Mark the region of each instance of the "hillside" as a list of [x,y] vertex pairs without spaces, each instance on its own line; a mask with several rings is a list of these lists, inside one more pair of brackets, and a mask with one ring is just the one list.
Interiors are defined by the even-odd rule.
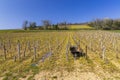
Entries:
[[89,26],[86,24],[81,25],[77,24],[79,25],[71,25],[70,24],[69,29],[74,30],[90,30],[95,28]]

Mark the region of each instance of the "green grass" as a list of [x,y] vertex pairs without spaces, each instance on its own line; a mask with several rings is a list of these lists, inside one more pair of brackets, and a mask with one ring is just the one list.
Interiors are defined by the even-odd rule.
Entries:
[[87,25],[70,25],[70,28],[68,29],[77,30],[86,29],[84,30],[88,29],[89,30],[94,29],[94,28]]

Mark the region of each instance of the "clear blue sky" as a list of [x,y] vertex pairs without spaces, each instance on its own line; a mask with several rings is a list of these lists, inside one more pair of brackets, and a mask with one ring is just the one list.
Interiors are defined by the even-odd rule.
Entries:
[[22,24],[25,20],[31,21],[35,21],[39,25],[41,24],[41,20],[51,20],[53,24],[54,23],[60,22],[62,21],[73,22],[84,22],[92,20],[96,18],[120,18],[120,0],[0,0],[0,29],[14,29],[21,28]]

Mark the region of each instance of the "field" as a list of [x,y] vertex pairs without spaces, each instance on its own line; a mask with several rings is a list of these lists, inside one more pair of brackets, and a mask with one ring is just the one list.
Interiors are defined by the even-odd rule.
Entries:
[[94,28],[87,25],[71,25],[70,24],[69,29],[76,30],[80,30],[83,29],[81,30],[88,29],[89,30],[94,29]]
[[[49,31],[43,32],[45,31],[38,32],[40,31],[34,32],[36,31],[31,32],[19,31],[14,32],[14,31],[6,33],[7,32],[0,32],[0,80],[120,80],[120,47],[120,34],[115,32],[102,31],[98,30],[99,31],[95,30],[90,31],[86,30],[82,30],[78,31]],[[74,59],[69,49],[72,45],[81,47],[87,56],[78,58],[79,59]]]

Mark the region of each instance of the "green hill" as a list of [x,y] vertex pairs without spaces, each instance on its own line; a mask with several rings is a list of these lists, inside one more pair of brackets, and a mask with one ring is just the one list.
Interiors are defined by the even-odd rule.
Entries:
[[86,29],[93,29],[95,28],[88,26],[90,25],[71,25],[70,24],[69,29],[75,30],[79,29],[77,30]]

